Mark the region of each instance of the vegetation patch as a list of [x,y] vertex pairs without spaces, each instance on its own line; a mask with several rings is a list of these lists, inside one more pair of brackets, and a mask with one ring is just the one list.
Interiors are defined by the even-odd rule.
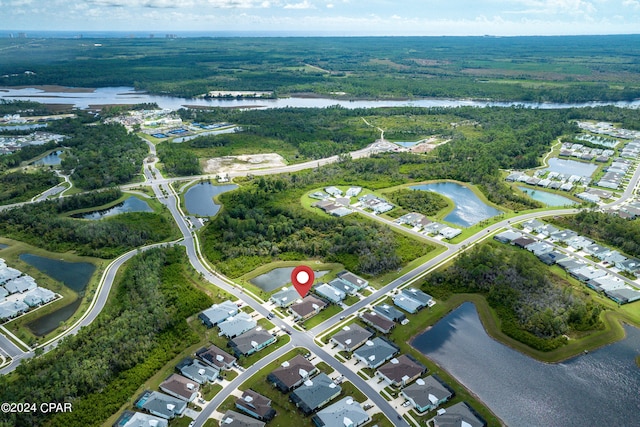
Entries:
[[448,207],[449,203],[446,198],[434,192],[428,191],[420,191],[408,189],[403,189],[387,194],[392,201],[403,209],[397,209],[391,212],[392,216],[398,217],[410,212],[417,212],[427,216],[435,216],[442,210]]

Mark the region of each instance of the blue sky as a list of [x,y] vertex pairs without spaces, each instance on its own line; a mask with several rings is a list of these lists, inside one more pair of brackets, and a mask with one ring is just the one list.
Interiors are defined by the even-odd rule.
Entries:
[[542,35],[640,33],[640,0],[363,0],[65,0],[0,0],[0,30],[144,31],[159,33],[186,31],[246,31],[307,32],[343,35]]

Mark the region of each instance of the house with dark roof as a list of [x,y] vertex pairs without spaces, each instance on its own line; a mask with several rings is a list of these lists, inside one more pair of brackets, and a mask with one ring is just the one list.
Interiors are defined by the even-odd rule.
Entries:
[[373,333],[355,323],[343,327],[341,330],[331,337],[330,341],[342,350],[350,352],[364,344],[369,338],[373,336]]
[[187,407],[187,402],[157,391],[147,390],[140,395],[135,404],[135,407],[139,409],[147,412],[152,415],[167,419],[172,419],[178,415],[182,415]]
[[202,322],[204,324],[209,328],[213,327],[239,312],[238,306],[234,303],[228,300],[219,304],[215,304],[210,307],[199,314],[198,316]]
[[275,342],[276,342],[276,337],[271,334],[260,327],[257,327],[229,341],[229,345],[236,356],[248,356],[262,349]]
[[215,345],[211,345],[210,347],[206,348],[202,348],[195,352],[196,356],[200,358],[204,362],[209,365],[220,370],[228,370],[232,368],[236,362],[237,359]]
[[384,303],[376,305],[372,308],[377,314],[382,316],[389,320],[396,322],[402,321],[406,319],[406,315],[388,304]]
[[307,379],[319,371],[314,365],[301,355],[297,355],[292,359],[282,363],[281,367],[278,368],[271,372],[267,377],[267,381],[283,392],[287,392],[290,391],[301,384]]
[[277,412],[271,407],[271,400],[260,394],[250,389],[244,391],[241,397],[236,399],[235,404],[236,408],[262,421],[266,421],[267,422],[273,419]]
[[306,415],[324,406],[340,394],[342,388],[324,373],[321,373],[310,379],[305,380],[302,385],[295,390],[290,395],[290,400]]
[[561,252],[555,250],[550,252],[549,252],[538,256],[538,259],[544,263],[548,265],[552,265],[559,261],[564,259],[567,258],[567,255]]
[[415,383],[405,388],[401,391],[401,395],[406,398],[419,413],[423,413],[436,408],[450,399],[455,394],[448,385],[435,375],[431,375],[423,379],[417,379]]
[[371,341],[368,341],[361,347],[354,351],[353,356],[364,363],[370,368],[374,369],[377,368],[398,353],[399,349],[394,345],[382,338],[378,337]]
[[218,369],[205,364],[198,360],[189,357],[182,360],[176,367],[176,368],[183,376],[196,382],[201,385],[215,380],[219,373]]
[[307,319],[313,316],[318,313],[327,306],[326,302],[312,295],[307,295],[302,301],[294,304],[289,307],[289,311],[293,316],[296,321],[302,321]]
[[338,274],[338,277],[350,283],[359,290],[364,288],[368,286],[368,281],[348,271],[345,271]]
[[232,410],[228,410],[223,416],[220,425],[226,427],[263,427],[266,425],[265,422],[261,421],[240,413],[236,412]]
[[349,396],[340,400],[324,409],[321,410],[311,419],[316,427],[357,427],[366,424],[370,419],[368,414],[356,400]]
[[376,371],[376,375],[395,387],[405,386],[424,374],[427,370],[426,367],[411,357],[404,354],[396,358],[392,358],[389,362],[382,366]]
[[140,412],[129,411],[125,411],[116,421],[113,425],[113,427],[168,427],[168,420]]
[[485,427],[487,424],[485,420],[470,406],[465,402],[459,402],[446,409],[445,413],[434,417],[434,427]]
[[518,247],[523,248],[524,248],[532,243],[536,242],[536,240],[526,237],[523,237],[515,239],[510,243]]
[[160,389],[166,393],[179,399],[189,402],[193,401],[196,397],[199,390],[199,386],[196,382],[178,374],[173,374],[160,384]]
[[292,287],[285,287],[271,296],[270,299],[274,304],[282,308],[285,308],[301,300],[301,298],[299,294],[295,288],[291,286]]
[[229,318],[218,324],[219,330],[220,328],[219,336],[225,336],[229,338],[233,338],[242,334],[252,329],[257,326],[257,321],[249,314],[241,311],[237,314]]
[[371,326],[377,330],[381,332],[386,334],[390,332],[394,327],[396,323],[378,314],[374,311],[370,312],[367,312],[360,314],[360,318],[361,318],[363,322]]
[[523,236],[522,233],[517,232],[512,230],[506,230],[494,236],[494,239],[502,243],[510,243],[514,240]]

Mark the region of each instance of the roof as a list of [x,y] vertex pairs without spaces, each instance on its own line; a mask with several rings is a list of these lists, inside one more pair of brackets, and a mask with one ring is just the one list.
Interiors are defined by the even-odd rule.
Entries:
[[243,354],[248,354],[253,349],[270,341],[274,341],[274,336],[260,327],[258,327],[244,333],[230,341],[230,345]]
[[209,308],[203,311],[200,316],[206,317],[211,324],[215,325],[223,321],[239,312],[238,306],[234,303],[228,300],[218,304],[214,304]]
[[293,304],[290,308],[294,313],[301,317],[305,317],[317,310],[320,310],[328,304],[322,300],[311,295],[307,295],[301,302]]
[[522,237],[522,234],[518,232],[511,230],[507,230],[505,231],[500,233],[494,236],[494,239],[503,242],[510,242],[518,238]]
[[242,414],[231,410],[228,410],[223,416],[220,425],[226,427],[264,427],[265,423],[248,416]]
[[214,345],[209,346],[211,347],[199,349],[195,354],[204,361],[210,364],[218,367],[222,367],[233,364],[237,359],[233,356],[222,350]]
[[363,424],[369,420],[369,415],[363,410],[361,405],[352,397],[348,396],[344,398],[326,408],[319,411],[314,418],[314,421],[317,426],[336,427],[345,427],[358,426]]
[[334,383],[332,379],[323,372],[313,378],[307,380],[299,387],[291,393],[291,400],[298,405],[303,412],[307,413],[316,409],[326,402],[339,394],[342,390],[340,386]]
[[536,240],[526,237],[522,237],[520,238],[514,239],[511,243],[515,245],[523,248],[532,243],[536,242]]
[[382,303],[377,305],[372,308],[378,314],[385,317],[389,320],[402,320],[407,317],[401,312],[392,306],[386,303]]
[[150,415],[139,412],[125,411],[118,419],[114,425],[118,427],[167,427],[169,422],[165,419]]
[[244,408],[258,415],[262,419],[272,419],[275,415],[275,411],[271,406],[271,400],[260,394],[250,389],[245,391],[244,391],[241,397],[236,399],[236,407]]
[[22,312],[26,312],[29,308],[27,304],[22,301],[8,301],[0,304],[0,319],[12,317]]
[[411,399],[418,407],[423,408],[434,405],[438,402],[449,399],[453,394],[445,383],[442,382],[436,377],[432,375],[423,379],[419,379],[415,382],[402,390],[406,397]]
[[206,365],[198,360],[187,358],[180,363],[177,368],[185,377],[190,378],[201,384],[214,380],[218,374],[218,370]]
[[424,307],[424,305],[418,301],[412,298],[406,296],[402,293],[400,293],[395,296],[393,300],[395,305],[411,313],[414,313],[420,309]]
[[218,324],[220,331],[219,335],[223,335],[229,337],[234,337],[239,335],[257,326],[257,321],[249,314],[244,312],[240,312],[234,316],[229,318],[222,322]]
[[185,400],[191,400],[193,394],[199,390],[199,386],[196,382],[178,374],[173,374],[160,384],[160,388],[167,392],[171,392],[179,396],[184,397]]
[[10,267],[9,266],[8,268],[4,262],[0,266],[0,284],[3,283],[7,282],[9,280],[19,277],[22,273],[18,270],[14,268]]
[[486,422],[465,402],[459,402],[446,409],[446,413],[435,416],[435,427],[482,427],[486,426]]
[[384,331],[389,331],[396,323],[374,312],[364,312],[361,316],[364,321],[373,325]]
[[187,408],[187,402],[160,392],[147,390],[138,399],[135,405],[137,408],[146,410],[146,411],[151,412],[168,419],[173,418],[176,414],[180,414]]
[[345,293],[346,294],[354,293],[359,289],[353,285],[349,282],[340,278],[336,278],[328,283],[330,286],[335,288]]
[[346,295],[343,291],[332,286],[328,284],[322,283],[324,284],[319,285],[314,288],[315,292],[329,299],[334,302],[338,302],[344,299]]
[[340,344],[344,347],[353,349],[361,345],[369,338],[374,334],[355,323],[344,327],[341,330],[331,337],[331,340],[336,342]]
[[27,291],[23,299],[26,304],[30,306],[34,306],[42,304],[50,301],[55,298],[55,293],[47,289],[39,287],[35,287],[37,288]]
[[27,275],[25,275],[20,277],[9,280],[8,282],[4,284],[5,289],[10,293],[22,293],[36,288],[37,286],[35,279]]
[[433,298],[429,295],[420,290],[413,288],[404,288],[401,293],[413,299],[418,301],[424,305],[427,305]]
[[301,299],[300,295],[294,287],[284,287],[279,291],[273,294],[270,299],[277,305],[282,306],[280,307],[285,307],[292,304]]
[[392,359],[387,363],[378,369],[378,372],[393,382],[398,384],[409,381],[415,377],[422,374],[426,371],[426,367],[404,354],[400,356]]
[[314,365],[299,354],[292,359],[283,363],[280,367],[271,372],[268,376],[269,381],[274,382],[279,381],[287,389],[289,389],[306,377],[316,369]]
[[360,289],[365,287],[368,285],[368,281],[350,272],[346,272],[338,275],[341,279],[347,281],[356,286]]
[[398,349],[385,340],[379,337],[378,337],[371,341],[368,341],[362,346],[354,352],[354,355],[363,360],[365,360],[368,365],[372,367],[376,367],[380,365],[397,353]]

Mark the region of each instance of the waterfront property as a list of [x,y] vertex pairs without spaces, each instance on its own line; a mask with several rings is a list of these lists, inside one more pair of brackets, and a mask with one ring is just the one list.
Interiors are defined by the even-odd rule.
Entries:
[[357,427],[366,424],[370,419],[370,417],[360,404],[351,397],[348,396],[320,411],[311,419],[316,427]]
[[313,316],[318,313],[329,304],[322,300],[311,295],[307,295],[301,302],[291,305],[289,309],[290,312],[293,316],[296,321],[302,321],[307,319]]
[[368,341],[358,349],[354,351],[353,356],[363,363],[368,367],[373,369],[377,368],[398,353],[399,349],[393,344],[382,338],[378,337],[371,341]]
[[262,421],[270,421],[275,417],[276,411],[271,406],[271,400],[260,394],[250,389],[244,391],[241,397],[237,398],[235,402],[236,408]]
[[430,307],[436,303],[431,296],[415,288],[404,288],[394,298],[394,304],[408,312],[413,314],[425,307],[429,306]]
[[389,362],[382,366],[376,371],[376,375],[386,381],[390,384],[396,387],[406,386],[426,372],[427,368],[410,356],[403,354],[396,358],[392,358]]
[[311,379],[305,380],[302,385],[292,392],[289,399],[306,415],[324,406],[340,394],[342,388],[338,385],[336,385],[332,379],[324,373],[321,373]]
[[266,425],[265,422],[260,421],[253,418],[240,413],[236,412],[232,410],[228,410],[222,417],[221,425],[225,427],[263,427]]
[[197,396],[199,389],[199,385],[192,380],[178,374],[173,374],[160,384],[161,390],[170,395],[179,399],[189,402],[193,401]]
[[319,371],[314,365],[301,355],[298,355],[288,361],[283,362],[280,367],[268,374],[267,381],[283,392],[289,392],[309,378]]
[[365,343],[374,334],[355,323],[344,327],[341,330],[331,337],[330,341],[342,350],[350,352],[353,351]]
[[199,314],[198,316],[201,321],[205,325],[209,328],[213,327],[239,312],[238,306],[234,303],[228,300],[219,304],[215,304],[210,307]]
[[453,426],[476,427],[485,427],[487,424],[485,420],[470,406],[465,402],[459,402],[449,407],[444,413],[437,415],[434,419],[434,427],[449,427]]
[[276,337],[271,334],[260,327],[257,327],[229,341],[229,345],[237,356],[248,356],[276,342]]
[[141,394],[135,404],[135,407],[145,411],[152,415],[167,419],[172,419],[178,415],[182,415],[187,407],[187,402],[157,391],[147,390]]
[[228,370],[232,368],[236,362],[237,359],[214,345],[209,346],[211,347],[206,348],[202,348],[195,352],[196,356],[200,358],[204,362],[213,367],[220,370]]
[[368,286],[368,281],[352,273],[347,271],[342,272],[337,275],[341,279],[350,283],[354,287],[358,290],[360,290]]
[[406,387],[401,391],[401,395],[406,398],[419,413],[423,413],[436,408],[450,399],[454,394],[450,387],[434,374],[423,379],[417,379],[415,383]]
[[288,307],[297,301],[301,300],[300,296],[298,292],[295,288],[291,286],[292,287],[285,287],[271,296],[270,299],[274,304],[282,308]]

